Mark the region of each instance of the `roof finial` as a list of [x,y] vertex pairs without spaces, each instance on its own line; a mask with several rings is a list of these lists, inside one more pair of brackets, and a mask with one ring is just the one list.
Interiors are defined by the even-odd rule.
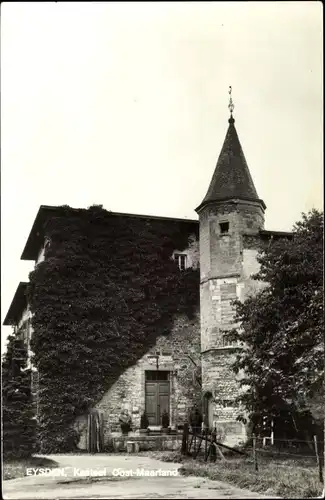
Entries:
[[229,123],[234,123],[234,119],[232,115],[233,113],[234,108],[234,104],[232,98],[232,86],[229,86],[229,91],[228,91],[230,98],[229,96],[229,101],[228,108],[230,111],[231,117],[230,115]]

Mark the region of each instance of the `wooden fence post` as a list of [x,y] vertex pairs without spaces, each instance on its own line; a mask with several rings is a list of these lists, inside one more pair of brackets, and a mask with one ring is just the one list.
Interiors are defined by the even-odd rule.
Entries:
[[90,414],[88,414],[87,421],[87,450],[89,454],[90,452],[90,433],[91,435],[90,428]]
[[204,432],[202,429],[201,434],[198,439],[200,438],[200,441],[198,441],[198,445],[194,456],[195,460],[199,454],[201,448],[202,442],[204,438]]
[[258,471],[258,465],[256,449],[256,437],[254,433],[253,435],[253,455],[255,471]]
[[188,423],[185,423],[183,428],[183,432],[182,445],[181,452],[183,455],[187,455],[188,449],[188,443],[189,427]]
[[208,428],[207,426],[204,430],[205,438],[205,447],[204,460],[207,461],[208,453]]
[[322,484],[323,482],[323,473],[322,464],[320,459],[318,447],[317,437],[315,434],[314,437],[315,451],[317,464],[319,471],[319,479]]
[[216,427],[214,427],[211,434],[210,452],[209,454],[210,456],[210,460],[214,462],[216,461],[216,448],[214,445],[214,444],[216,440]]

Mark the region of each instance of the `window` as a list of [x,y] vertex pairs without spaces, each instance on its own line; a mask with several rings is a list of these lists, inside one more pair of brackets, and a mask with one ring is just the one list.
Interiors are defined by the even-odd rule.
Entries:
[[229,231],[229,222],[223,222],[219,224],[220,229],[220,233],[223,234],[227,234]]
[[185,254],[175,254],[174,257],[175,261],[177,262],[178,266],[181,271],[185,270],[187,267],[187,255]]
[[168,381],[169,379],[169,371],[161,371],[157,370],[159,371],[146,371],[145,373],[146,377],[146,381]]

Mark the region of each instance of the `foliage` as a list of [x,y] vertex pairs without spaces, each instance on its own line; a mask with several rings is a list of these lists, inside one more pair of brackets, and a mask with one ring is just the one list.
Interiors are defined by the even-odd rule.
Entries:
[[242,342],[244,346],[234,365],[235,373],[241,372],[245,375],[240,379],[244,390],[239,398],[252,418],[266,413],[275,417],[284,412],[290,412],[291,416],[297,411],[303,419],[303,412],[308,410],[308,400],[323,391],[324,361],[323,276],[323,214],[314,210],[307,214],[303,214],[302,219],[293,227],[293,239],[280,239],[272,243],[259,254],[260,270],[254,278],[263,282],[265,286],[254,296],[249,297],[244,303],[236,302],[237,313],[236,320],[242,327],[230,334],[231,339]]
[[33,413],[31,389],[31,375],[30,370],[26,369],[27,365],[27,351],[23,341],[18,334],[13,334],[8,337],[7,351],[2,362],[2,393],[3,415],[3,452],[5,458],[18,458],[29,457],[34,452],[35,432],[35,427],[33,417]]
[[[185,313],[190,317],[194,316],[199,300],[199,272],[189,269],[181,273],[171,257],[174,250],[181,250],[187,247],[189,236],[179,222],[156,219],[119,216],[109,213],[100,206],[77,210],[64,206],[57,217],[53,217],[43,229],[50,243],[46,251],[46,258],[30,275],[29,300],[33,318],[32,322],[34,330],[31,347],[35,354],[34,362],[40,373],[39,422],[39,439],[43,452],[71,451],[75,446],[78,438],[72,424],[77,416],[88,411],[125,370],[137,362],[155,343],[158,336],[170,334],[175,314]],[[189,224],[189,231],[194,229]]]

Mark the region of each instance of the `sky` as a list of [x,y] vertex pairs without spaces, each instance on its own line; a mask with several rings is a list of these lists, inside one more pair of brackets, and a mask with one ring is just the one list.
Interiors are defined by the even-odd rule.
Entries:
[[[1,322],[6,315],[19,281],[26,281],[35,263],[21,261],[20,257],[40,205],[67,205],[83,208],[97,203],[112,211],[197,219],[195,209],[206,194],[228,126],[228,89],[231,84],[237,131],[259,196],[267,204],[265,229],[290,230],[303,212],[323,207],[323,103],[322,2],[283,2],[97,2],[1,3]],[[11,327],[2,327],[2,348]]]

